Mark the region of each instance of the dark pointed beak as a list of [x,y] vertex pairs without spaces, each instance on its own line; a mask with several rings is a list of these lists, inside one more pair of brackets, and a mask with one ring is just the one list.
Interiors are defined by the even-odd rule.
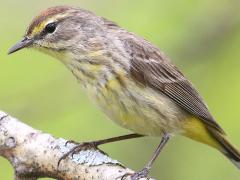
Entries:
[[25,36],[22,40],[9,49],[8,54],[12,54],[13,53],[29,46],[33,44],[33,40],[26,37]]

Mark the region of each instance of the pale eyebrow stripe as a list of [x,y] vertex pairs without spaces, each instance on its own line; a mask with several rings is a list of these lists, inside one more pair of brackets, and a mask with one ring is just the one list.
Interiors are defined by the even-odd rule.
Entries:
[[46,19],[36,26],[29,32],[27,34],[28,37],[32,37],[35,36],[35,35],[40,33],[44,29],[46,25],[50,23],[59,21],[60,20],[65,18],[66,17],[70,17],[68,16],[69,14],[70,13],[66,13],[64,14],[59,14],[52,17],[50,17],[47,19]]

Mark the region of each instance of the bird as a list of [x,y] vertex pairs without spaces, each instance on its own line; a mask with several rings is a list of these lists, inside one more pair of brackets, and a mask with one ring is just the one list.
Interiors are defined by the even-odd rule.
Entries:
[[132,134],[79,144],[65,155],[61,160],[65,159],[70,153],[75,153],[85,145],[92,145],[96,147],[103,144],[122,140],[147,136],[159,137],[160,142],[155,152],[150,160],[142,170],[129,175],[134,180],[147,177],[154,162],[164,147],[174,136],[181,135],[210,146],[218,150],[230,160],[236,167],[240,169],[240,152],[227,140],[227,135],[211,114],[203,99],[190,81],[184,75],[159,48],[147,40],[121,27],[116,23],[103,17],[97,15],[91,11],[76,7],[66,6],[56,6],[44,10],[32,20],[25,33],[23,39],[11,48],[7,54],[11,54],[22,49],[27,48],[35,49],[56,58],[68,68],[80,83],[85,92],[90,98],[107,116],[110,119],[120,126],[133,132]]

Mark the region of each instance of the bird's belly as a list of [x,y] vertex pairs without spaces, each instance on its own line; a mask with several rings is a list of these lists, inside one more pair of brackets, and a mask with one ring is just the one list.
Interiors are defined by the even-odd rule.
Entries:
[[108,117],[119,125],[132,131],[136,133],[153,136],[161,136],[163,132],[173,133],[178,133],[181,129],[181,119],[184,119],[182,110],[177,107],[173,102],[166,97],[149,89],[136,88],[130,92],[131,88],[126,91],[122,90],[111,92],[113,91],[105,90],[97,93],[89,94],[100,108]]

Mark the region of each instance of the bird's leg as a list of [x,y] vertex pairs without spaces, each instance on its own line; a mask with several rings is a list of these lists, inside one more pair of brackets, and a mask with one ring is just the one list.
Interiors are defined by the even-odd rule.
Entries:
[[151,159],[144,168],[140,171],[133,174],[126,174],[120,179],[123,179],[128,176],[131,176],[131,180],[137,180],[142,178],[146,178],[149,173],[150,170],[154,162],[160,153],[163,148],[169,140],[170,138],[171,137],[167,134],[164,134],[159,145],[158,146]]
[[99,145],[107,144],[108,143],[115,142],[123,140],[131,139],[136,138],[142,137],[145,135],[135,134],[127,134],[129,135],[125,135],[111,138],[100,140],[88,142],[84,142],[79,144],[74,141],[68,141],[67,140],[66,145],[69,143],[74,143],[78,144],[74,147],[60,158],[58,162],[58,166],[59,166],[61,161],[67,158],[67,156],[72,155],[72,156],[76,153],[77,153],[82,150],[86,149],[90,149],[92,148],[97,149]]

